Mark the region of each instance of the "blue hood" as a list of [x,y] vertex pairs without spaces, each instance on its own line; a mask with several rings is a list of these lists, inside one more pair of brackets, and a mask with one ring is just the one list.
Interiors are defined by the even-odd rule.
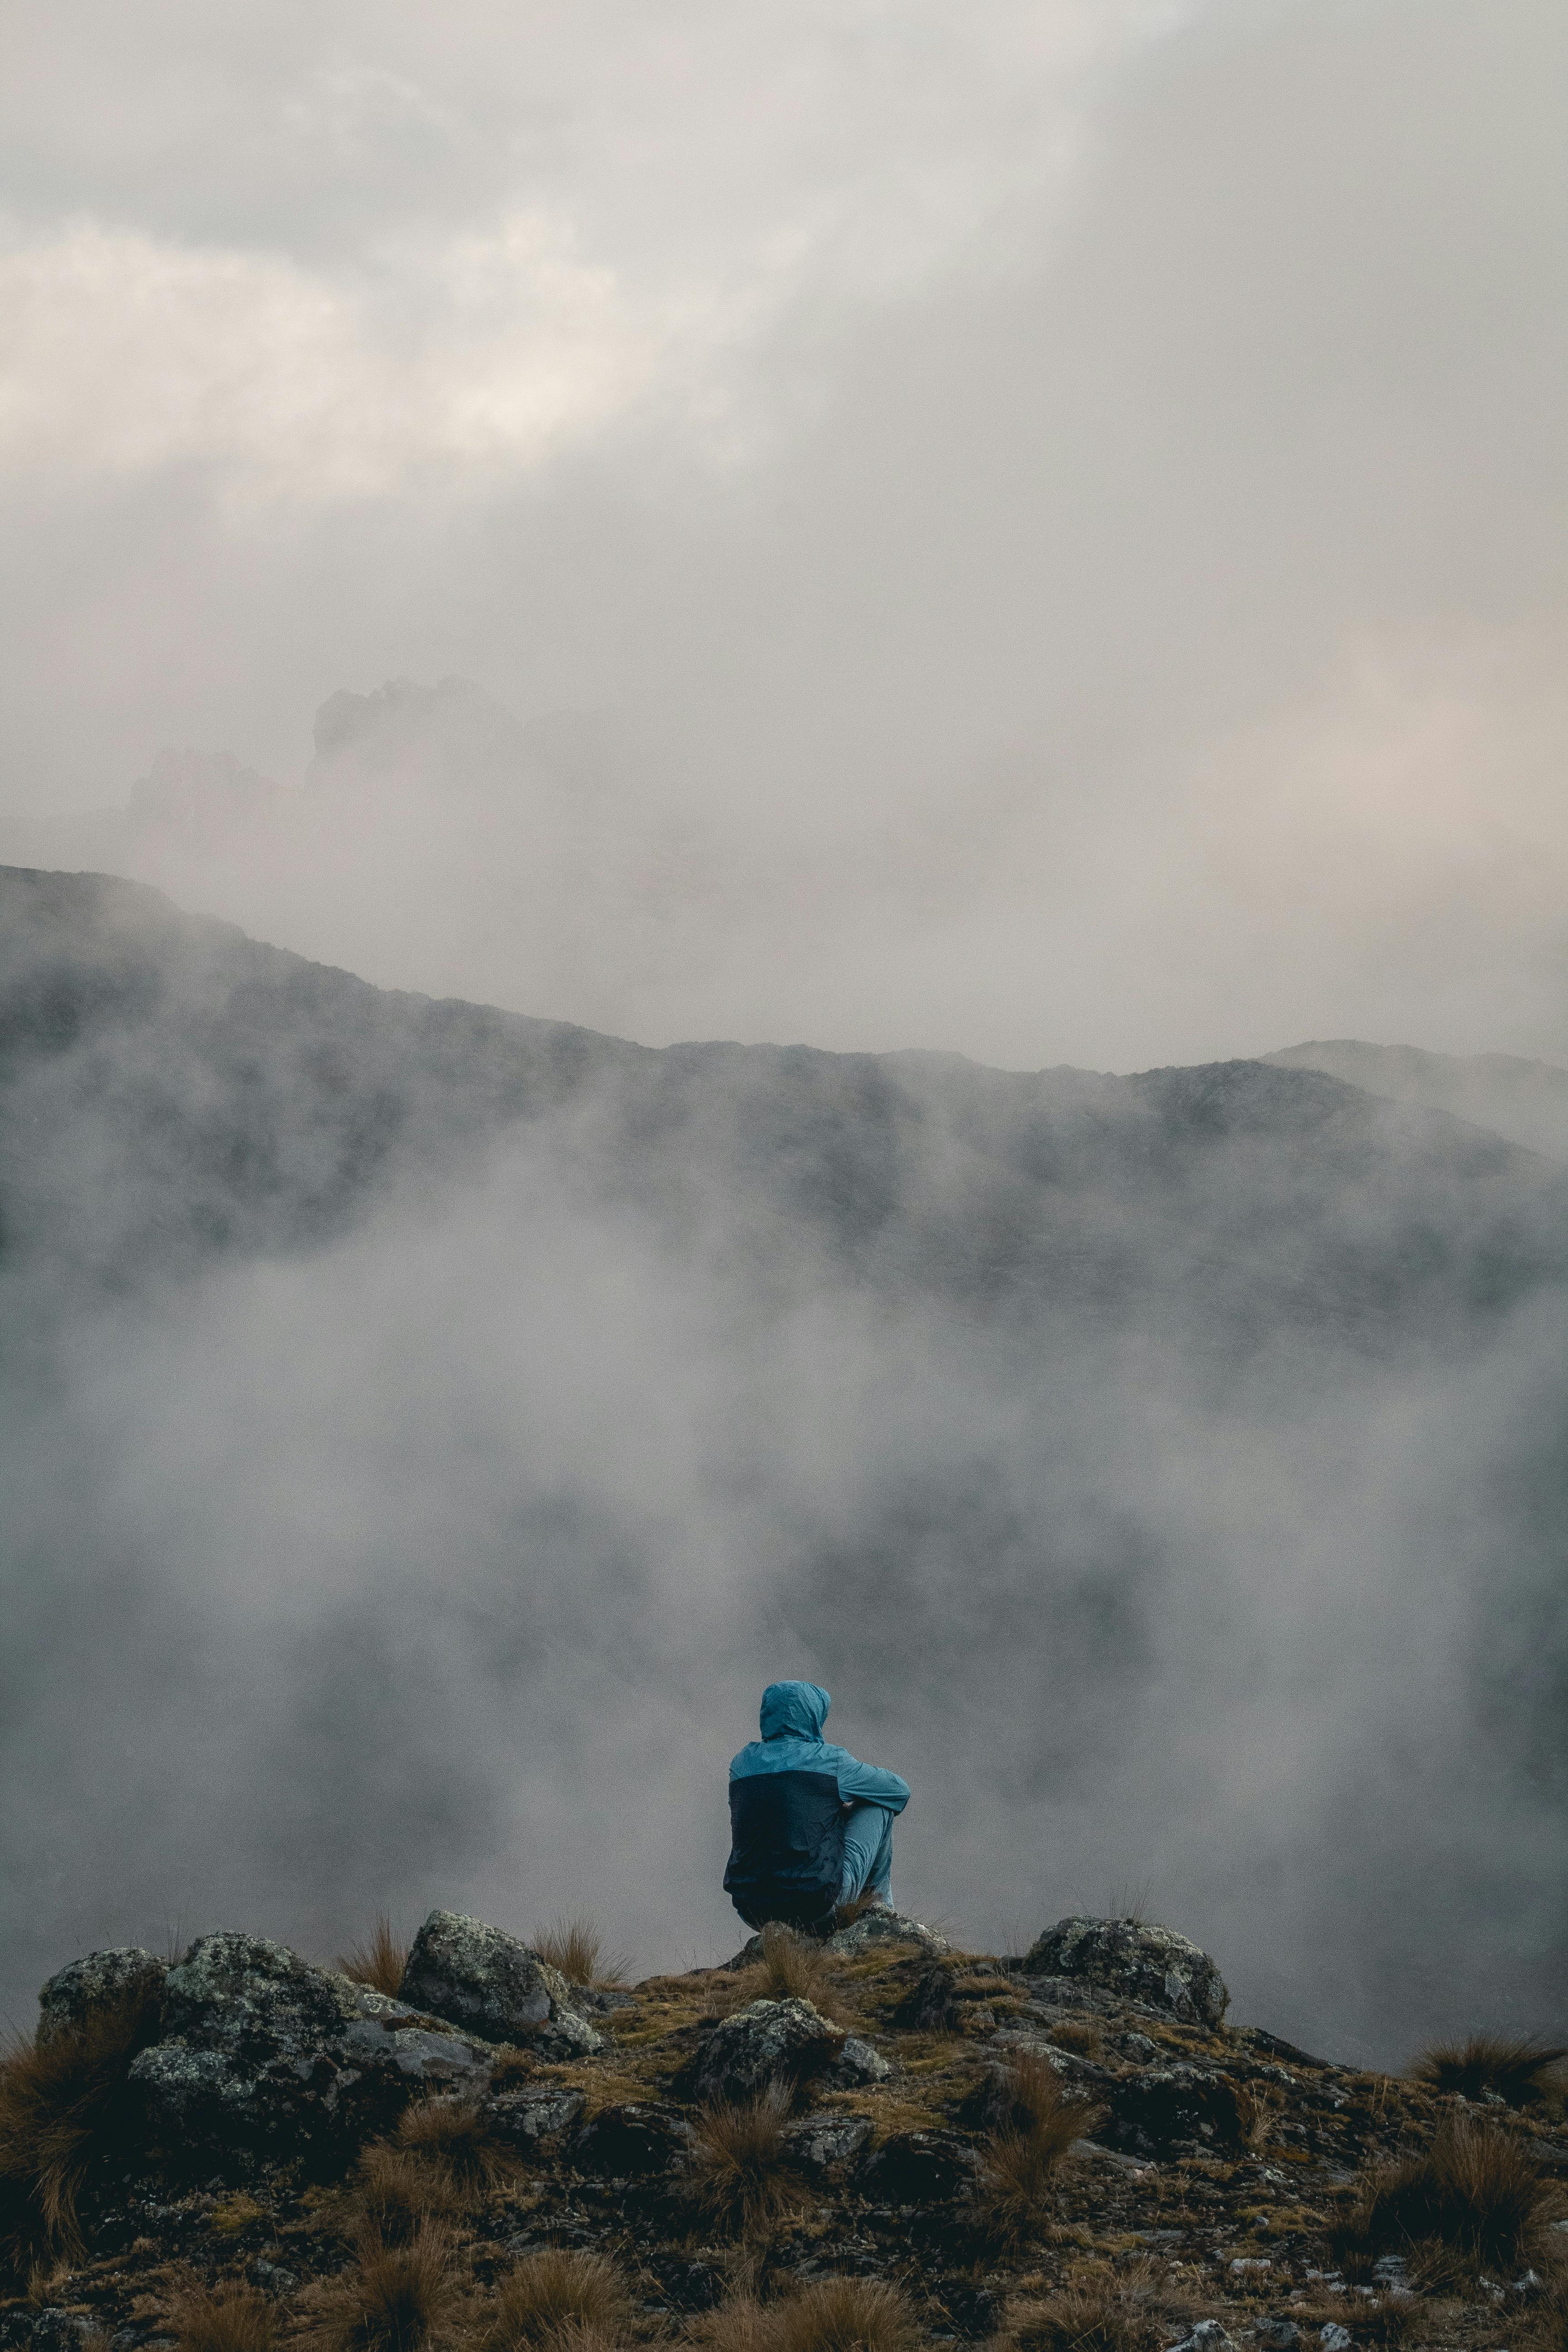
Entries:
[[827,1690],[803,1681],[783,1681],[769,1685],[763,1695],[760,1715],[760,1731],[764,1741],[788,1731],[805,1738],[819,1739],[831,1703]]

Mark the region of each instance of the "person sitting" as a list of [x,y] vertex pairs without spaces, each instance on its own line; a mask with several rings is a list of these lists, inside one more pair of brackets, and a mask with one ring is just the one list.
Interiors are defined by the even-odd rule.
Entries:
[[742,1748],[730,1765],[729,1792],[733,1843],[722,1883],[742,1919],[753,1929],[776,1919],[820,1936],[831,1932],[837,1909],[866,1898],[890,1907],[892,1822],[909,1802],[910,1787],[899,1774],[865,1764],[821,1737],[831,1702],[828,1691],[806,1682],[785,1681],[769,1685],[761,1699],[760,1738]]

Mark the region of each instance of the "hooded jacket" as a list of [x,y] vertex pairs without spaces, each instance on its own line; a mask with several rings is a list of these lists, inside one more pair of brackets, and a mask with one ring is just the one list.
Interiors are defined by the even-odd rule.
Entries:
[[729,1790],[733,1843],[723,1883],[743,1916],[808,1922],[822,1918],[837,1902],[844,1868],[844,1816],[847,1807],[864,1801],[900,1813],[910,1799],[909,1786],[898,1774],[865,1764],[821,1738],[831,1700],[826,1690],[803,1681],[772,1683],[763,1694],[759,1739],[743,1748],[731,1763]]

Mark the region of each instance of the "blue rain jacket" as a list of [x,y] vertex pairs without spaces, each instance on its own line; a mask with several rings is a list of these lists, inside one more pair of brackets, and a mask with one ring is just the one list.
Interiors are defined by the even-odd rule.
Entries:
[[723,1883],[742,1916],[753,1924],[774,1918],[805,1925],[824,1919],[837,1903],[843,1874],[845,1816],[851,1806],[867,1801],[898,1814],[909,1801],[910,1787],[898,1774],[865,1764],[820,1736],[831,1703],[828,1692],[806,1682],[772,1683],[763,1696],[759,1739],[742,1748],[731,1763],[729,1790],[733,1843]]

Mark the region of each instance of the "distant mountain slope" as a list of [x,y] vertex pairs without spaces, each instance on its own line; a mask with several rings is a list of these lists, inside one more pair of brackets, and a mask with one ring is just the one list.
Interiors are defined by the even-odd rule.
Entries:
[[1304,1043],[1260,1057],[1276,1067],[1321,1071],[1388,1099],[1444,1111],[1492,1129],[1513,1143],[1568,1161],[1568,1071],[1542,1061],[1495,1053],[1468,1056],[1447,1055],[1406,1045],[1386,1046],[1349,1039]]
[[714,1043],[652,1050],[563,1024],[384,990],[175,910],[158,892],[120,879],[0,868],[0,1160],[6,1262],[119,1287],[235,1252],[298,1250],[342,1232],[395,1181],[453,1169],[512,1124],[569,1114],[584,1183],[604,1195],[635,1199],[677,1232],[735,1225],[762,1264],[850,1271],[879,1292],[952,1296],[1006,1316],[1067,1306],[1113,1320],[1198,1323],[1232,1349],[1286,1322],[1377,1347],[1447,1332],[1568,1273],[1568,1178],[1441,1114],[1389,1105],[1317,1072],[1244,1062],[1121,1078],[1067,1069],[1007,1074],[937,1054],[853,1055]]

